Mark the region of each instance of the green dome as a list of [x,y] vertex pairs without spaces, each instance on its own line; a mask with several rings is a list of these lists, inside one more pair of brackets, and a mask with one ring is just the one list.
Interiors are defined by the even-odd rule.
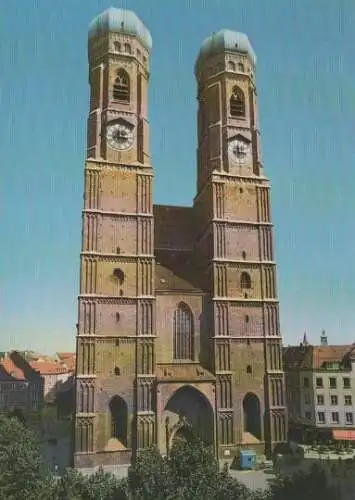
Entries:
[[149,52],[152,48],[152,38],[149,31],[138,17],[133,11],[115,8],[111,7],[96,17],[89,25],[89,39],[105,32],[111,32],[124,33],[136,36]]
[[256,56],[247,36],[245,34],[225,29],[224,29],[212,34],[210,37],[205,39],[201,46],[195,67],[195,73],[201,63],[202,62],[211,57],[224,52],[231,52],[240,53],[248,56],[254,67],[256,64]]

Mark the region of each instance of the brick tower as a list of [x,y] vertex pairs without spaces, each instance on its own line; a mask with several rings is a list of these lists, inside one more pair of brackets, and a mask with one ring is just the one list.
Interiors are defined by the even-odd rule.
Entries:
[[[89,34],[89,62],[90,108],[88,121],[87,158],[85,169],[84,206],[82,221],[82,241],[77,349],[77,378],[75,432],[75,466],[93,466],[95,454],[103,453],[103,464],[119,449],[135,449],[136,445],[143,447],[154,442],[155,422],[151,397],[154,352],[153,323],[153,280],[154,266],[153,247],[152,174],[149,149],[149,132],[147,102],[150,52],[152,43],[150,33],[133,12],[110,8],[91,23]],[[140,407],[136,396],[144,391],[144,408]]]
[[270,190],[261,159],[254,74],[256,58],[247,36],[224,29],[204,41],[195,66],[198,92],[197,194],[191,207],[153,205],[147,102],[151,35],[134,12],[111,8],[100,15],[91,24],[89,34],[89,62],[90,104],[85,174],[78,331],[74,463],[77,468],[128,463],[137,451],[156,443],[162,453],[168,453],[176,439],[188,439],[195,433],[221,457],[232,458],[242,447],[271,453],[276,444],[285,440],[287,427],[281,359],[281,343],[270,208]]
[[[271,452],[274,444],[286,440],[287,420],[284,397],[284,377],[282,365],[282,346],[279,328],[279,311],[276,290],[276,277],[270,209],[270,185],[265,176],[261,154],[256,97],[255,76],[256,57],[246,35],[223,29],[204,41],[194,69],[198,87],[198,113],[197,194],[194,205],[199,232],[196,242],[196,249],[204,266],[205,287],[211,295],[211,350],[210,367],[216,377],[216,413],[220,450],[232,443],[257,447],[257,439],[264,444],[267,452]],[[255,417],[261,414],[263,419]]]

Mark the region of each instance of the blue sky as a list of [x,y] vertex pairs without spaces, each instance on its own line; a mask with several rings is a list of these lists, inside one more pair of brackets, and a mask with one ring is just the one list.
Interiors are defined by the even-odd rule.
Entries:
[[1,273],[0,350],[23,347],[49,352],[74,348],[77,303],[83,181],[88,100],[87,27],[92,18],[111,5],[134,10],[152,32],[153,50],[150,86],[150,115],[152,158],[156,174],[154,198],[156,203],[189,205],[195,193],[196,95],[193,66],[200,45],[205,37],[223,27],[246,32],[258,56],[257,80],[265,169],[272,182],[272,208],[275,231],[281,323],[285,344],[297,342],[306,328],[311,341],[318,342],[321,329],[325,328],[331,343],[355,341],[355,272],[354,257],[355,235],[355,164],[355,90],[354,47],[355,4],[353,0],[243,0],[156,0],[108,1],[92,0],[12,0],[2,4],[0,35],[0,102],[1,234],[0,251]]

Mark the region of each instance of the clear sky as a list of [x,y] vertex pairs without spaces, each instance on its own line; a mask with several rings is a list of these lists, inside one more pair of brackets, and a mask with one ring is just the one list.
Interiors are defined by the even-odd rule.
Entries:
[[275,230],[281,326],[286,343],[297,342],[306,328],[313,343],[318,342],[321,329],[325,328],[331,344],[355,341],[355,205],[355,82],[354,49],[355,0],[189,0],[137,0],[117,2],[113,0],[12,0],[1,2],[0,51],[0,130],[1,206],[0,267],[1,273],[0,350],[23,347],[49,352],[74,349],[77,304],[83,179],[88,101],[87,29],[90,20],[109,6],[128,8],[135,11],[150,30],[153,38],[153,49],[150,86],[150,114],[152,158],[156,174],[154,198],[156,203],[190,205],[195,192],[196,96],[193,66],[201,42],[214,31],[225,27],[247,33],[258,57],[257,80],[265,170],[272,182],[272,208]]

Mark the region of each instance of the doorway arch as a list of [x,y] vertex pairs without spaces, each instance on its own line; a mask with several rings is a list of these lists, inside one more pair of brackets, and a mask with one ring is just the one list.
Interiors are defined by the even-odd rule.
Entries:
[[196,438],[200,440],[207,446],[213,446],[214,442],[214,411],[209,401],[199,390],[192,386],[186,385],[175,391],[166,404],[164,411],[164,421],[168,421],[166,441],[167,448],[177,440],[185,440],[190,441]]
[[261,433],[261,424],[260,403],[259,398],[253,393],[247,393],[243,400],[244,431],[249,433],[259,440],[262,438]]

